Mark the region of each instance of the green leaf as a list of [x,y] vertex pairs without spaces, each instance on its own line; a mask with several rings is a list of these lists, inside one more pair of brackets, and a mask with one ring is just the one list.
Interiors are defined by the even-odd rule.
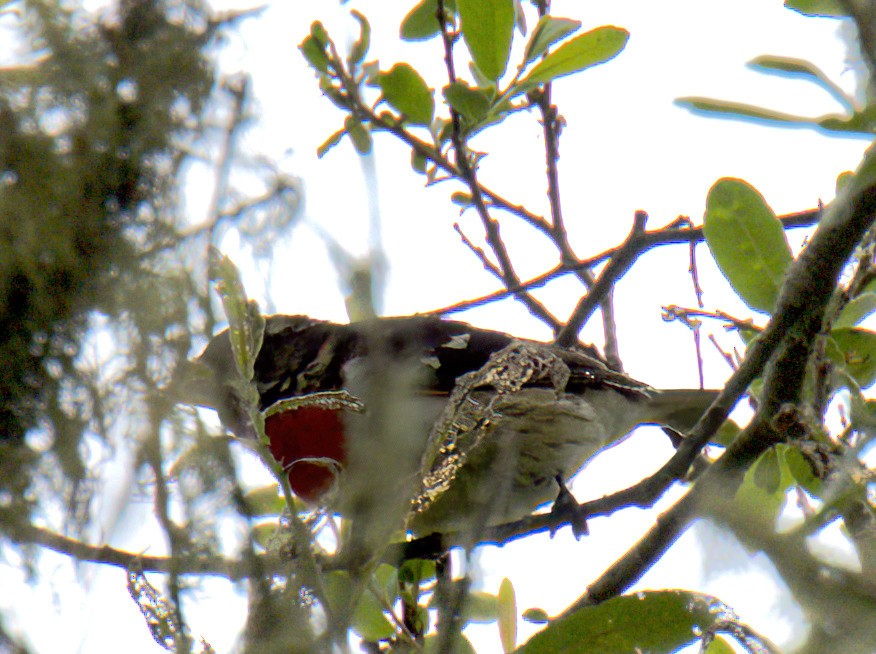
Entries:
[[372,148],[372,141],[370,129],[351,115],[346,117],[345,122],[345,129],[351,140],[358,154],[363,156],[369,154]]
[[250,511],[252,516],[259,517],[271,515],[274,516],[282,512],[285,505],[285,500],[279,495],[277,483],[273,483],[265,486],[248,491],[244,496],[245,502]]
[[540,84],[548,82],[563,76],[575,73],[605,62],[615,57],[625,46],[630,35],[626,30],[612,26],[602,26],[573,38],[563,44],[538,63],[514,88],[513,95],[518,95]]
[[464,208],[468,208],[473,206],[473,201],[472,197],[470,193],[462,192],[454,192],[451,196],[451,202],[455,204]]
[[[386,617],[382,605],[369,589],[365,589],[361,594],[354,610],[351,625],[354,632],[367,642],[374,642],[392,637],[396,632],[392,624]],[[326,593],[330,605],[336,609],[350,604],[355,587],[348,572],[344,571],[335,571],[325,575],[324,580]]]
[[253,540],[264,549],[268,549],[270,542],[277,530],[277,522],[266,522],[255,525],[252,529],[251,535]]
[[[440,33],[440,25],[437,18],[437,0],[422,0],[404,18],[400,27],[400,39],[407,41],[419,41],[428,39]],[[456,9],[454,0],[445,0],[444,5],[446,14],[454,16]]]
[[338,144],[346,133],[346,129],[341,129],[333,134],[317,148],[317,152],[318,158],[322,158],[324,155]]
[[326,74],[330,74],[329,59],[324,45],[312,36],[307,36],[299,46],[299,48],[307,62],[319,73]]
[[531,608],[525,610],[522,615],[523,619],[528,622],[535,624],[544,624],[550,621],[550,616],[544,609],[538,608]]
[[398,569],[393,566],[385,563],[381,563],[373,574],[376,585],[381,591],[380,599],[387,605],[391,606],[397,598],[399,593]]
[[850,301],[843,309],[833,324],[834,329],[845,327],[853,327],[870,315],[876,310],[876,292],[865,292]]
[[[747,470],[734,499],[734,509],[756,529],[772,530],[786,502],[786,492],[795,482],[786,466],[778,459],[774,447],[766,452]],[[759,470],[761,462],[766,459],[763,469]],[[774,477],[776,469],[778,470],[778,480]]]
[[739,426],[733,421],[728,419],[724,421],[721,426],[712,438],[711,442],[717,443],[727,448],[741,431]]
[[786,8],[796,11],[804,15],[822,17],[832,17],[836,18],[849,17],[849,14],[845,8],[844,3],[840,0],[786,0],[784,4]]
[[513,0],[458,0],[458,7],[460,18],[460,30],[471,54],[473,61],[484,75],[492,81],[498,80],[506,70],[513,34],[515,19]]
[[348,60],[351,64],[360,64],[364,59],[370,46],[370,40],[371,30],[370,25],[365,16],[356,10],[352,10],[350,14],[359,22],[360,30],[360,36],[354,44],[351,50]]
[[782,478],[782,473],[779,462],[777,453],[775,448],[770,448],[762,454],[754,466],[753,477],[755,484],[766,493],[770,495],[775,494],[779,489]]
[[476,124],[485,118],[490,110],[491,100],[488,94],[480,89],[470,87],[465,81],[456,81],[443,89],[443,94],[448,104],[472,124]]
[[484,592],[476,591],[468,592],[464,608],[464,619],[466,622],[483,623],[489,623],[497,620],[499,613],[497,596]]
[[776,72],[794,75],[817,84],[827,91],[849,111],[854,111],[854,104],[841,88],[834,83],[827,75],[811,62],[802,59],[765,55],[754,58],[748,65],[756,70],[767,72]]
[[387,72],[380,74],[378,80],[384,99],[396,110],[412,123],[427,126],[431,123],[434,112],[434,101],[432,93],[419,73],[409,65],[405,63],[400,63],[395,65]]
[[628,654],[632,652],[671,652],[695,641],[720,618],[724,605],[711,596],[680,590],[646,591],[614,598],[598,605],[581,609],[552,622],[516,651],[522,654],[589,654],[595,652],[602,654]]
[[529,64],[540,56],[552,45],[579,29],[581,25],[581,21],[547,15],[540,18],[538,23],[532,33],[524,51],[524,64]]
[[515,592],[512,583],[508,578],[504,578],[500,584],[499,590],[497,595],[498,603],[498,623],[500,638],[503,650],[507,654],[515,649],[517,637],[517,610]]
[[470,642],[463,634],[458,634],[454,641],[448,649],[439,650],[441,640],[438,635],[431,635],[426,637],[423,650],[425,654],[446,654],[446,652],[451,652],[454,654],[478,654]]
[[705,650],[705,654],[734,654],[736,650],[723,638],[717,635],[711,642]]
[[806,491],[818,497],[821,496],[823,484],[822,480],[815,476],[811,463],[798,447],[787,445],[783,445],[780,449],[784,464],[796,483]]
[[871,331],[858,328],[838,328],[831,331],[830,337],[837,347],[839,352],[839,357],[835,355],[836,350],[829,349],[828,352],[837,364],[844,370],[850,374],[860,387],[865,388],[873,384],[876,379],[876,333]]
[[258,304],[253,300],[248,300],[236,266],[228,257],[223,255],[215,248],[211,248],[209,258],[209,278],[215,285],[222,302],[229,326],[229,337],[238,371],[245,381],[251,381],[254,374],[254,364],[262,343],[265,321],[259,310]]
[[718,181],[709,191],[704,219],[704,234],[709,248],[723,274],[737,293],[752,309],[769,313],[773,309],[786,270],[793,259],[781,223],[759,192],[742,180],[725,178]]
[[426,173],[427,160],[425,156],[416,150],[414,149],[411,153],[411,166],[414,171],[422,174]]

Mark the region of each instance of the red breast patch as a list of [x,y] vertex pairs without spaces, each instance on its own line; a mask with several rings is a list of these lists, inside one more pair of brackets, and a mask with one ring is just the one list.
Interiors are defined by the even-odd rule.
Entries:
[[292,491],[299,497],[308,502],[315,503],[332,487],[339,471],[346,461],[342,416],[340,411],[314,406],[305,406],[266,417],[265,428],[269,440],[271,453],[287,472]]

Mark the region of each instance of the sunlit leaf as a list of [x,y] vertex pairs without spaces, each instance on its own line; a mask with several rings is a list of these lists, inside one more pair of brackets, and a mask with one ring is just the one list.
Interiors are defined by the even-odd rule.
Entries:
[[723,604],[711,596],[680,590],[646,591],[614,598],[595,606],[587,607],[555,620],[516,651],[522,654],[589,654],[595,652],[602,654],[628,654],[632,652],[671,652],[698,640],[700,635],[715,623],[723,612]]
[[462,80],[446,86],[442,93],[450,106],[466,118],[471,124],[476,124],[485,118],[490,109],[491,99],[483,90],[471,87]]
[[841,0],[786,0],[784,4],[786,8],[791,9],[807,16],[830,17],[838,18],[850,16],[848,12]]
[[705,650],[705,654],[734,654],[736,650],[724,639],[719,636],[714,638]]
[[329,74],[330,70],[329,65],[329,59],[324,45],[312,36],[307,36],[300,45],[299,48],[306,60],[318,73]]
[[704,219],[704,234],[709,248],[719,267],[738,295],[753,309],[769,313],[773,309],[786,270],[793,259],[781,223],[759,192],[742,180],[725,178],[718,181],[709,191]]
[[250,490],[243,496],[251,515],[257,517],[272,515],[277,515],[281,513],[286,504],[284,499],[279,495],[277,483],[273,483],[262,487]]
[[[437,0],[422,0],[404,18],[400,27],[400,38],[407,41],[418,41],[428,39],[440,33],[440,25],[437,18]],[[452,16],[456,12],[455,0],[445,0],[444,5],[446,13]]]
[[365,16],[355,10],[350,12],[358,22],[360,27],[360,35],[356,42],[354,43],[349,56],[349,61],[353,64],[357,64],[362,62],[366,55],[370,46],[370,40],[371,30],[370,25]]
[[366,155],[370,153],[372,148],[372,140],[370,130],[367,125],[365,125],[352,116],[348,116],[345,120],[345,125],[346,131],[354,145],[358,154],[362,155]]
[[237,367],[244,380],[249,381],[253,378],[255,361],[262,343],[265,321],[255,300],[248,300],[237,269],[232,260],[212,247],[210,251],[209,274],[210,281],[214,283],[223,305],[229,326],[228,333]]
[[507,64],[513,35],[515,16],[513,0],[457,0],[460,19],[460,29],[466,44],[478,69],[489,79],[493,81],[497,80],[504,74]]
[[537,64],[515,88],[512,94],[517,95],[526,91],[537,85],[551,81],[563,76],[578,72],[612,59],[624,49],[630,35],[626,30],[612,26],[602,26],[568,40]]
[[549,622],[550,618],[549,614],[544,609],[538,608],[525,609],[522,615],[523,619],[528,622],[535,624],[543,624]]
[[528,64],[539,57],[552,45],[579,29],[581,25],[580,21],[546,15],[541,18],[532,33],[524,51],[524,63]]
[[851,100],[840,87],[833,82],[823,71],[810,62],[802,59],[767,55],[757,57],[748,63],[750,67],[765,72],[776,72],[787,75],[793,75],[817,84],[827,91],[849,111],[853,111],[853,104]]
[[515,649],[517,637],[517,611],[516,598],[514,588],[511,582],[508,578],[504,578],[500,584],[499,590],[497,595],[498,603],[498,624],[501,644],[505,653],[511,652]]
[[400,63],[395,65],[387,72],[380,74],[378,81],[385,100],[408,120],[412,123],[427,126],[431,123],[434,112],[434,101],[432,93],[419,73],[407,63]]

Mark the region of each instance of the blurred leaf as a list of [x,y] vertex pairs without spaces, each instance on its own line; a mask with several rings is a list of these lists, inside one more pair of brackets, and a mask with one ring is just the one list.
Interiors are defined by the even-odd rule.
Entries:
[[704,234],[709,248],[723,274],[740,297],[753,309],[769,313],[774,307],[785,271],[793,259],[781,223],[759,192],[742,180],[725,178],[718,181],[709,191],[704,219]]
[[455,204],[464,208],[472,207],[473,203],[472,197],[470,193],[462,192],[454,192],[451,196],[451,202]]
[[[418,41],[428,39],[440,33],[440,27],[437,17],[437,0],[422,0],[405,16],[400,27],[400,39],[408,41]],[[456,12],[455,0],[444,0],[445,11],[452,16]]]
[[360,29],[360,33],[359,37],[353,45],[349,57],[350,64],[360,64],[364,59],[370,46],[370,40],[371,30],[370,25],[365,16],[354,9],[351,14],[359,23]]
[[372,148],[372,141],[370,129],[351,115],[345,118],[345,124],[346,132],[349,136],[358,154],[363,156],[369,154]]
[[698,97],[677,98],[675,104],[697,112],[723,114],[730,118],[750,118],[789,127],[806,127],[823,129],[829,131],[857,135],[868,138],[872,138],[873,127],[876,122],[876,105],[854,113],[849,116],[830,115],[813,118],[789,114],[743,103]]
[[390,606],[394,603],[398,596],[398,570],[393,566],[382,562],[377,568],[373,574],[374,579],[377,585],[381,589],[382,595],[381,599]]
[[525,610],[522,615],[523,619],[528,622],[535,624],[543,624],[549,622],[550,617],[544,609],[538,608],[531,608]]
[[844,7],[842,0],[786,0],[784,4],[786,8],[791,9],[807,16],[828,17],[841,18],[850,16]]
[[209,275],[210,281],[216,283],[216,289],[221,299],[229,325],[229,336],[238,371],[247,382],[253,379],[255,361],[261,347],[264,331],[265,321],[259,310],[258,304],[253,300],[248,300],[237,269],[231,259],[223,255],[214,247],[210,251]]
[[821,496],[823,484],[822,480],[815,476],[810,461],[799,448],[791,445],[783,445],[780,449],[784,464],[796,483],[802,488],[808,492],[818,497]]
[[498,603],[498,623],[500,638],[504,652],[507,654],[515,649],[517,637],[517,609],[515,593],[512,583],[508,578],[503,578],[497,595]]
[[705,654],[734,654],[736,650],[723,638],[717,635],[711,642],[705,650]]
[[[392,637],[396,632],[391,622],[386,618],[382,605],[370,590],[366,588],[359,597],[354,610],[351,625],[353,631],[366,641],[373,642]],[[324,580],[326,595],[331,606],[335,609],[348,605],[352,600],[352,593],[356,591],[356,586],[351,581],[350,575],[345,571],[335,571],[325,575]]]
[[579,29],[581,25],[580,21],[547,15],[541,17],[531,35],[524,52],[524,63],[528,64],[539,57],[552,45]]
[[712,438],[711,442],[717,443],[725,447],[729,446],[742,429],[733,421],[728,419],[724,421],[721,426]]
[[[794,482],[790,473],[776,455],[775,449],[771,448],[761,456],[755,464],[748,469],[734,499],[734,505],[737,511],[757,529],[772,530],[778,517],[786,502],[786,492]],[[763,458],[767,458],[763,469],[758,470]],[[774,475],[778,469],[778,480]]]
[[436,635],[431,635],[426,637],[423,650],[425,654],[444,654],[449,651],[455,654],[478,654],[468,639],[462,634],[458,634],[455,640],[451,645],[449,650],[441,650],[439,653],[440,638]]
[[850,301],[843,309],[833,324],[833,328],[853,327],[870,315],[876,310],[876,292],[865,292]]
[[300,45],[299,48],[307,62],[319,73],[330,74],[329,59],[324,46],[311,36],[307,36]]
[[317,154],[318,158],[322,158],[324,155],[338,144],[346,133],[346,129],[341,129],[333,134],[322,144],[317,149]]
[[628,654],[632,652],[670,652],[698,640],[698,636],[715,624],[727,607],[711,596],[680,590],[661,591],[646,591],[614,598],[595,606],[586,607],[555,620],[516,651],[522,654],[589,654],[595,652],[602,654]]
[[490,623],[495,621],[499,618],[498,597],[487,592],[473,591],[467,594],[464,610],[464,619],[466,622],[483,623]]
[[540,84],[548,82],[563,76],[581,71],[614,58],[625,46],[630,35],[626,30],[612,26],[602,26],[573,38],[560,46],[548,55],[533,68],[524,79],[519,82],[512,91],[512,95],[518,95]]
[[829,93],[849,111],[854,111],[853,103],[841,88],[837,85],[820,69],[812,63],[802,59],[765,55],[754,58],[748,65],[756,70],[764,72],[775,72],[793,75],[814,83],[820,86]]
[[506,70],[513,34],[515,19],[513,0],[457,0],[460,19],[460,30],[471,54],[473,61],[484,75],[492,81],[498,80]]
[[753,479],[756,485],[767,494],[771,495],[776,493],[779,489],[782,478],[782,474],[777,453],[774,446],[763,453],[757,461],[753,468]]
[[414,171],[424,175],[426,171],[427,160],[425,156],[416,150],[414,149],[411,153],[411,166]]
[[515,26],[521,35],[525,36],[527,32],[527,26],[525,13],[522,4],[521,0],[514,0]]
[[405,63],[400,63],[395,65],[387,72],[380,74],[378,81],[385,100],[408,120],[412,123],[427,126],[431,123],[434,112],[434,101],[432,93],[419,73],[409,65]]
[[444,88],[443,94],[449,105],[472,124],[476,124],[485,118],[490,109],[491,101],[489,95],[480,89],[470,87],[465,81],[457,81]]
[[278,488],[276,482],[262,487],[250,490],[244,495],[244,499],[253,517],[275,516],[280,514],[285,506],[285,500],[279,495]]
[[436,575],[436,565],[433,560],[423,559],[409,559],[404,562],[399,569],[399,580],[403,583],[416,584],[435,579]]
[[252,529],[252,537],[254,541],[264,549],[268,549],[270,542],[277,530],[277,526],[276,522],[266,522],[255,525]]
[[838,328],[831,331],[830,338],[837,347],[839,352],[839,357],[834,355],[836,350],[827,350],[832,359],[851,375],[860,387],[865,388],[876,382],[876,333],[871,331],[858,328]]
[[844,171],[837,176],[836,183],[836,196],[840,193],[852,179],[854,177],[854,173],[850,171]]

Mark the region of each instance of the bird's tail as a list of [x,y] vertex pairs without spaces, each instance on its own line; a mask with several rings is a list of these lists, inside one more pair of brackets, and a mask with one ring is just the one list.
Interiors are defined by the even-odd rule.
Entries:
[[651,417],[650,422],[670,427],[682,433],[688,432],[696,423],[708,407],[720,393],[716,390],[688,389],[670,389],[657,392],[650,401]]

